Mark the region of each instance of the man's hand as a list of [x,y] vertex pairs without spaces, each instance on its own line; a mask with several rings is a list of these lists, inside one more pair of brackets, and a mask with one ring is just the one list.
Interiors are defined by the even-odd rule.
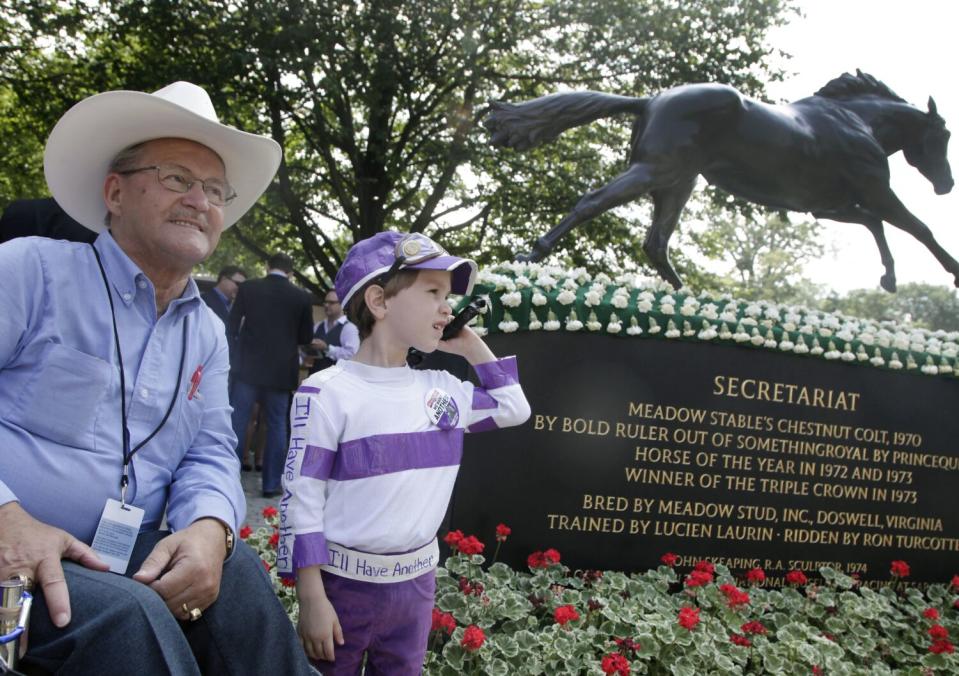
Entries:
[[297,629],[302,644],[307,655],[314,660],[335,661],[334,644],[342,646],[344,642],[343,632],[335,610],[325,593],[319,567],[313,566],[298,570],[297,589],[300,611]]
[[226,554],[226,531],[222,523],[212,518],[204,518],[196,521],[187,528],[162,539],[155,547],[133,578],[142,583],[147,584],[159,594],[175,617],[189,620],[189,613],[182,608],[205,610],[217,599],[219,591],[223,564]]
[[321,352],[325,351],[328,347],[328,344],[324,341],[320,339],[312,339],[311,346],[315,348]]
[[16,502],[10,502],[0,506],[0,580],[19,574],[30,576],[42,589],[51,619],[57,627],[64,627],[70,622],[71,614],[68,590],[61,563],[61,558],[68,558],[88,568],[103,571],[109,570],[109,565],[99,559],[91,548],[67,532],[34,519]]

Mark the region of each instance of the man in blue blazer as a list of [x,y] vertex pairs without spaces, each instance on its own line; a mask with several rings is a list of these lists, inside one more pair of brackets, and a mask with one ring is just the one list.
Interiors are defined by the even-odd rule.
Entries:
[[246,272],[237,266],[229,265],[221,269],[218,276],[216,285],[201,295],[203,300],[226,325],[228,321],[230,309],[236,297],[240,286],[246,279]]

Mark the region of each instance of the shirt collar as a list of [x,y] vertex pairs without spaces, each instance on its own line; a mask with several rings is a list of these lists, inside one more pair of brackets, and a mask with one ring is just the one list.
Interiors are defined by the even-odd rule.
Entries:
[[[94,244],[100,255],[106,275],[123,303],[127,306],[132,306],[138,292],[148,293],[150,301],[155,304],[156,296],[153,284],[136,264],[118,245],[110,232],[106,231],[98,236]],[[171,306],[190,303],[194,306],[199,306],[199,290],[191,276],[184,291],[179,298],[172,301]]]
[[383,384],[398,384],[405,385],[413,379],[413,370],[407,365],[396,367],[382,367],[370,365],[350,360],[346,361],[341,360],[336,363],[345,371],[367,382],[377,382]]
[[268,276],[272,275],[275,276],[279,276],[284,278],[288,278],[288,275],[284,272],[280,270],[274,269],[270,269],[268,272]]

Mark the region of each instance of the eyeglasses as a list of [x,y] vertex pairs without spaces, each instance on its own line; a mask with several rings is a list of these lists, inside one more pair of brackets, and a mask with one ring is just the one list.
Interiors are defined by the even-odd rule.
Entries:
[[166,165],[152,165],[116,172],[121,175],[128,175],[144,171],[156,171],[157,180],[163,187],[173,192],[184,194],[189,192],[195,184],[199,183],[208,201],[217,206],[224,206],[233,200],[237,196],[232,186],[225,181],[213,178],[207,179],[199,179],[183,173],[181,167]]
[[239,285],[246,281],[245,278],[238,279],[232,278],[227,278],[232,282],[238,285]]
[[445,249],[428,237],[420,233],[411,233],[406,235],[397,243],[394,251],[395,261],[387,272],[382,275],[380,279],[387,279],[404,266],[414,265],[441,256],[449,255]]
[[339,304],[339,300],[325,300],[321,303],[325,306],[330,305],[334,305]]

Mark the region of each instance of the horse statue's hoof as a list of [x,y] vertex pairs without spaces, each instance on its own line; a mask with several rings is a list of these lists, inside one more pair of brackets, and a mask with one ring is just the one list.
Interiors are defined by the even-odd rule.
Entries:
[[[896,280],[894,276],[890,275],[883,275],[880,280],[880,284],[883,289],[891,293],[895,293],[897,289]],[[959,286],[959,283],[956,284]]]
[[533,247],[529,253],[520,253],[516,255],[514,260],[517,262],[523,262],[532,263],[541,261],[548,252],[538,245],[538,243],[534,243]]

